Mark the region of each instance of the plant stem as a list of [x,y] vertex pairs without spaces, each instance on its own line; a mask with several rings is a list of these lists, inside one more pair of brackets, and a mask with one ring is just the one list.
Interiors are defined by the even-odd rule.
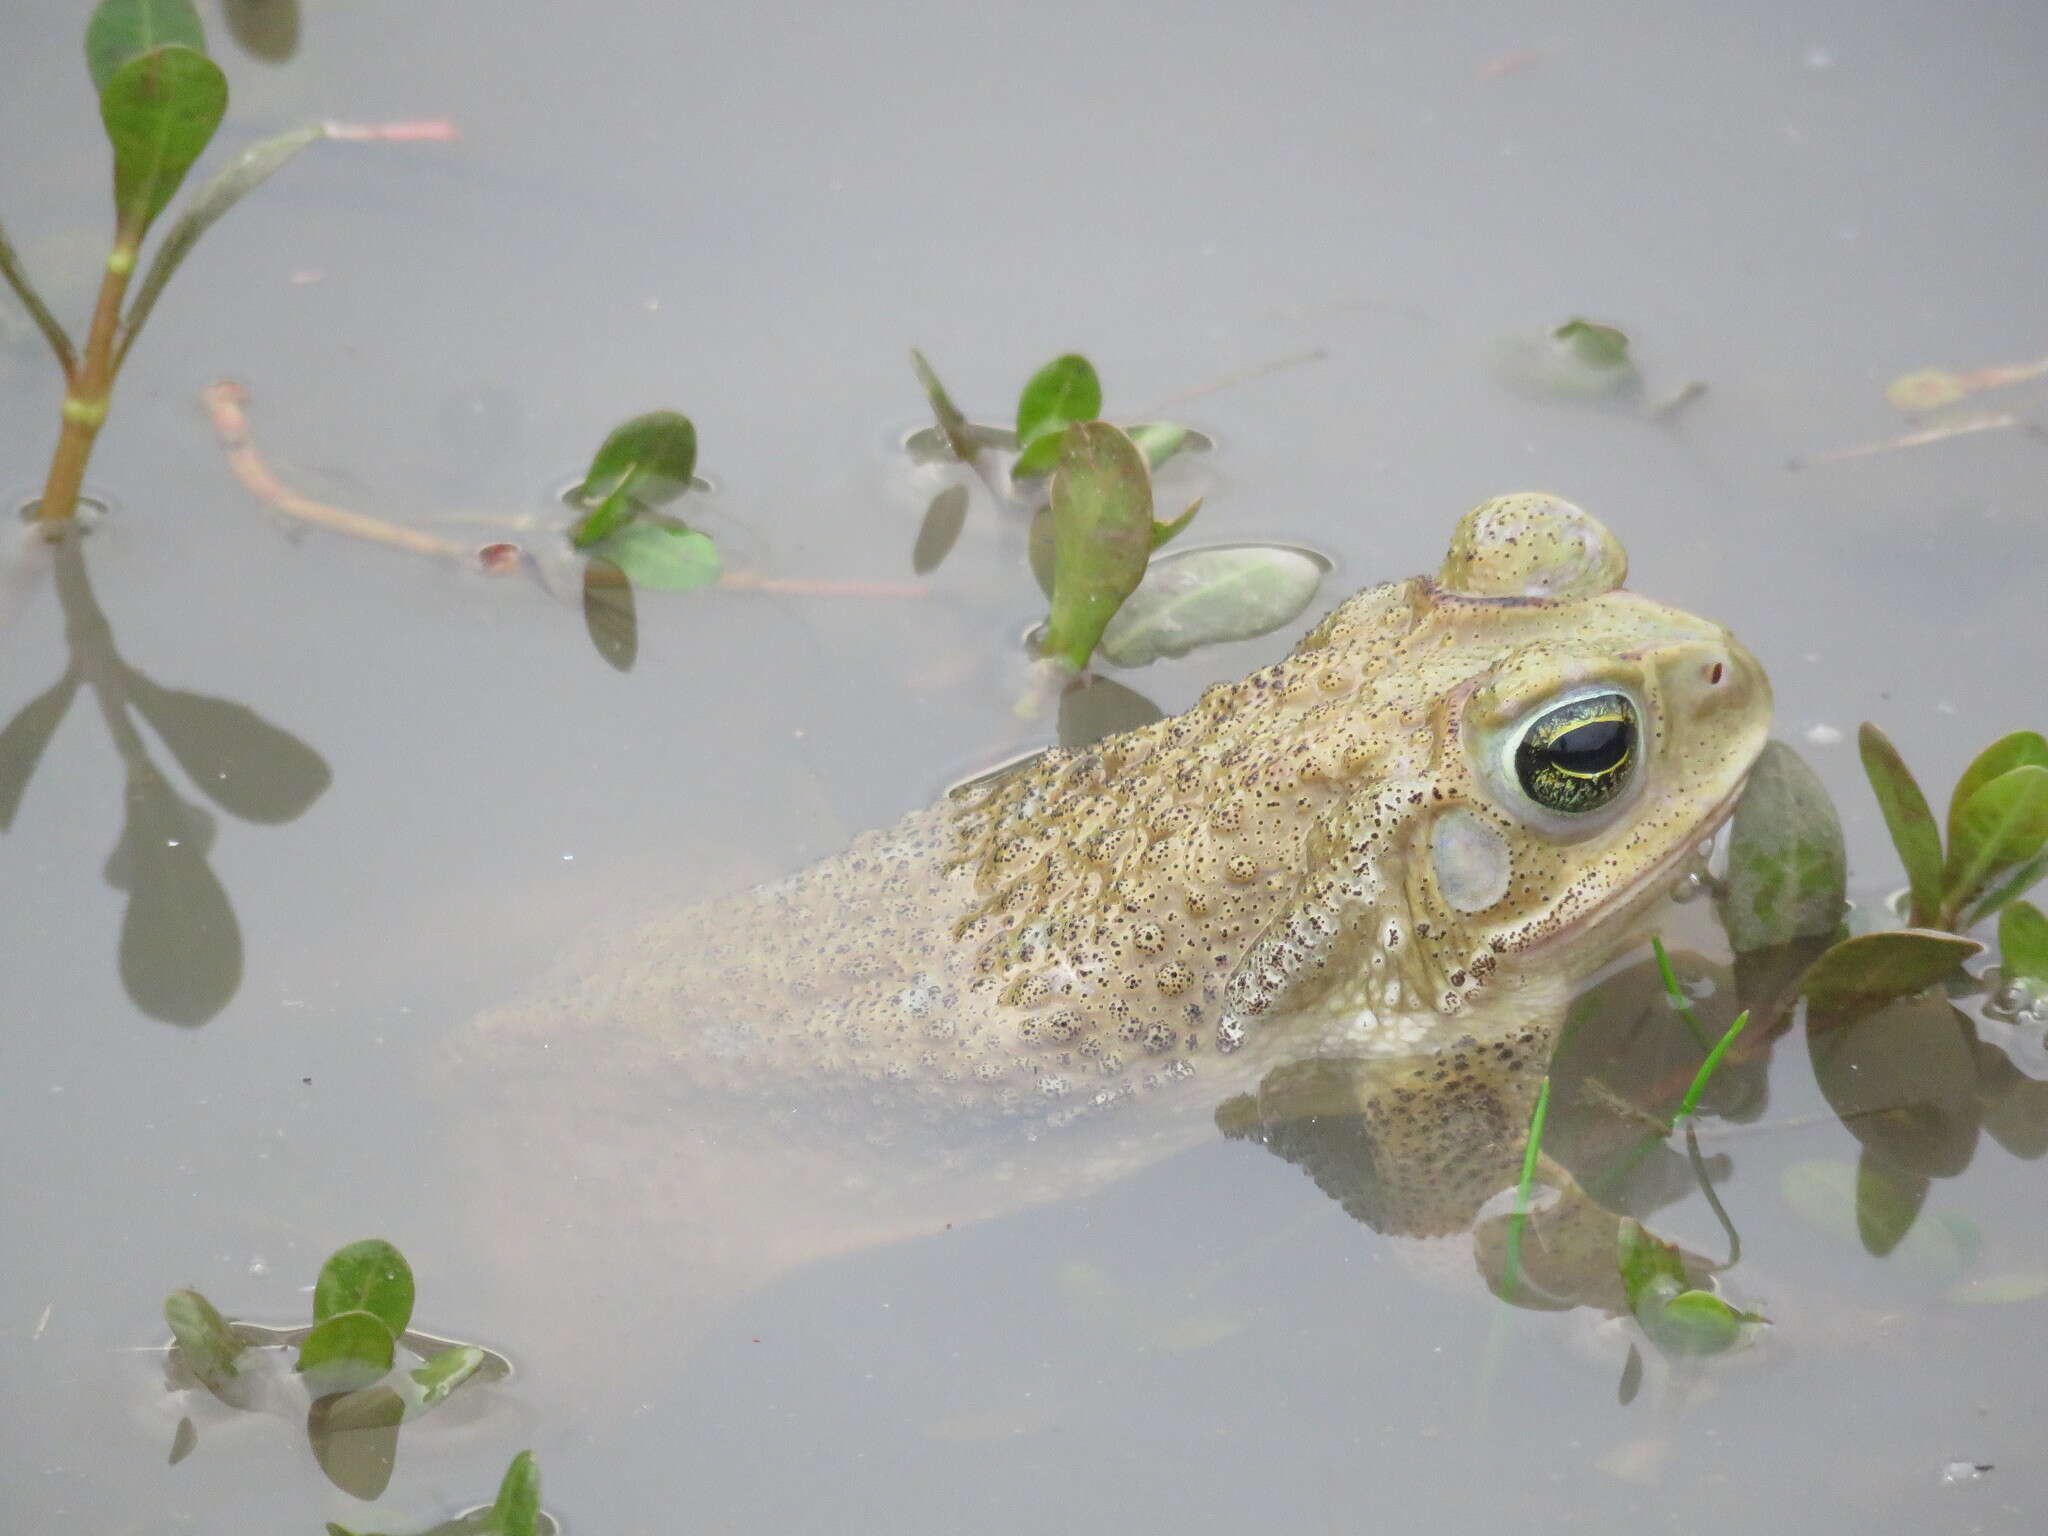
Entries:
[[37,514],[39,522],[54,523],[69,519],[75,512],[86,466],[108,408],[115,369],[114,348],[121,307],[135,263],[141,238],[124,219],[108,257],[81,364],[67,381],[62,428]]
[[69,384],[77,368],[71,341],[61,325],[43,302],[31,283],[14,250],[5,237],[4,231],[0,231],[0,272],[39,328],[55,355]]

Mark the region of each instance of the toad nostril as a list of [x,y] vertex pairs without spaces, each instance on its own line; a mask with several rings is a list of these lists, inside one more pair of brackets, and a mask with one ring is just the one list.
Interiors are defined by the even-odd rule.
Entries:
[[1725,669],[1724,664],[1717,661],[1703,669],[1706,683],[1711,687],[1720,685],[1723,680]]

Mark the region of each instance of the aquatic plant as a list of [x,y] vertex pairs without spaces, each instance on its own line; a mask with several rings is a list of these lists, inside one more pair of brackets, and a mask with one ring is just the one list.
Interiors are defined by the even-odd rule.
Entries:
[[217,132],[229,104],[226,77],[207,55],[203,29],[191,0],[100,0],[86,25],[85,55],[113,158],[114,230],[83,347],[79,349],[34,287],[4,230],[0,228],[0,271],[57,358],[65,383],[61,428],[36,517],[48,527],[64,526],[75,514],[88,461],[109,410],[115,380],[164,288],[203,234],[235,204],[306,147],[323,137],[403,137],[397,132],[312,124],[260,142],[218,173],[188,200],[129,298],[145,239]]

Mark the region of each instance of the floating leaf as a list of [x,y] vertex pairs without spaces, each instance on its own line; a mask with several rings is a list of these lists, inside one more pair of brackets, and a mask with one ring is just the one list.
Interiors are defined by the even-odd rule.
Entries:
[[177,45],[201,54],[206,53],[202,23],[191,0],[102,0],[91,16],[85,34],[86,61],[96,91],[104,91],[109,79],[126,63],[163,45]]
[[0,733],[0,832],[9,829],[29,780],[76,694],[78,680],[75,672],[68,671],[52,687],[23,705]]
[[365,1310],[380,1319],[394,1337],[404,1332],[410,1320],[415,1300],[415,1282],[408,1263],[395,1247],[382,1239],[368,1239],[349,1244],[329,1255],[319,1274],[314,1291],[313,1314],[316,1324],[348,1311]]
[[2048,919],[2031,903],[2020,901],[2007,906],[2002,913],[1999,928],[1999,945],[2002,971],[2005,976],[2048,986]]
[[1931,923],[1939,910],[1942,885],[1942,854],[1940,833],[1923,792],[1888,736],[1872,723],[1866,721],[1859,728],[1858,738],[1861,760],[1909,882],[1911,896],[1909,919],[1916,927]]
[[202,53],[184,46],[166,45],[129,60],[114,71],[101,88],[102,121],[114,152],[116,208],[123,240],[132,247],[166,205],[219,126],[227,106],[227,82],[218,67]]
[[1617,403],[1640,395],[1642,379],[1631,357],[1627,335],[1614,327],[1575,317],[1543,335],[1507,337],[1499,349],[1495,368],[1502,381],[1523,393],[1547,400]]
[[420,1409],[424,1411],[442,1402],[457,1388],[472,1377],[485,1361],[485,1351],[475,1346],[460,1346],[442,1351],[428,1358],[409,1374],[421,1389]]
[[159,245],[123,319],[116,355],[117,368],[146,322],[165,286],[201,237],[239,201],[310,144],[326,136],[326,127],[314,124],[258,142],[217,173],[188,202]]
[[936,569],[952,550],[963,528],[970,496],[965,486],[956,484],[941,489],[929,504],[914,545],[912,557],[913,571],[919,575],[926,575]]
[[1845,906],[1846,858],[1843,836],[1832,799],[1817,776],[1795,750],[1781,742],[1768,741],[1752,769],[1733,814],[1726,876],[1719,895],[1719,917],[1737,955],[1838,931]]
[[505,1473],[492,1506],[492,1514],[500,1536],[536,1536],[539,1528],[539,1476],[532,1452],[528,1450],[516,1454]]
[[137,672],[125,670],[126,695],[162,739],[194,784],[220,807],[251,822],[274,824],[288,822],[303,813],[331,783],[331,769],[320,755],[295,735],[267,722],[245,705],[212,696],[165,688]]
[[307,1415],[307,1436],[321,1469],[336,1487],[360,1500],[371,1501],[383,1496],[395,1465],[399,1429],[404,1419],[405,1401],[391,1386],[380,1384],[363,1390],[317,1393]]
[[615,531],[591,548],[591,554],[616,566],[635,585],[654,590],[685,591],[716,583],[722,574],[722,563],[715,542],[703,532],[648,520],[636,520]]
[[585,563],[582,586],[582,608],[588,637],[602,659],[620,673],[630,671],[637,656],[637,618],[632,586],[622,571],[606,560],[594,558]]
[[1947,822],[1948,840],[1952,847],[1958,839],[1962,808],[1978,789],[2012,769],[2032,765],[2048,766],[2048,739],[2033,731],[2012,732],[1994,742],[1977,755],[1959,778],[1951,795]]
[[1150,481],[1142,456],[1124,433],[1107,422],[1089,421],[1068,429],[1051,489],[1051,522],[1054,532],[1054,592],[1042,651],[1075,671],[1084,669],[1107,623],[1143,577],[1151,546],[1152,504]]
[[1016,420],[1016,437],[1022,449],[1011,473],[1017,476],[1041,475],[1053,468],[1061,453],[1060,442],[1066,428],[1075,423],[1089,421],[1098,416],[1102,405],[1102,387],[1093,365],[1080,354],[1064,354],[1041,368],[1030,378],[1020,395]]
[[297,51],[300,31],[298,0],[222,0],[223,16],[234,39],[248,55],[267,63],[276,64],[288,61]]
[[697,432],[689,418],[672,411],[657,411],[638,416],[613,430],[598,450],[575,496],[581,503],[594,507],[572,530],[571,541],[579,549],[594,545],[641,511],[652,510],[682,495],[690,487],[697,455]]
[[1924,369],[1900,375],[1886,389],[1886,401],[1901,412],[1920,412],[1938,409],[1958,402],[1973,394],[2030,380],[2048,372],[2048,359],[2010,365],[1991,365],[1963,372],[1939,368]]
[[305,1376],[308,1390],[316,1398],[357,1390],[379,1380],[392,1369],[395,1359],[395,1335],[382,1318],[366,1310],[350,1310],[331,1315],[316,1324],[300,1343],[296,1370]]
[[235,1361],[245,1347],[234,1335],[229,1325],[208,1299],[195,1290],[181,1289],[167,1295],[162,1311],[185,1364],[202,1383],[219,1395],[227,1382],[239,1375]]
[[1109,621],[1101,640],[1101,655],[1118,666],[1139,667],[1163,657],[1181,657],[1198,646],[1249,639],[1271,632],[1297,618],[1313,599],[1330,564],[1310,551],[1289,546],[1239,545],[1185,551],[1153,560],[1136,589]]
[[910,353],[912,365],[929,403],[942,436],[959,460],[970,463],[974,461],[983,445],[976,440],[974,429],[957,407],[921,352],[913,347]]
[[1149,468],[1155,471],[1189,442],[1191,434],[1187,427],[1174,423],[1139,423],[1126,429],[1128,435],[1145,456]]
[[1912,928],[1874,932],[1846,939],[1827,950],[1808,971],[1800,984],[1812,1012],[1829,1016],[1863,1013],[1896,999],[1913,995],[1951,975],[1963,962],[1983,950],[1981,943],[1939,930]]
[[2017,868],[2029,867],[2048,843],[2048,767],[2032,763],[2009,770],[1978,787],[1961,806],[1944,876],[1944,911],[1954,917],[1974,907],[1981,915],[1989,915],[1992,904],[1979,900],[2004,876]]

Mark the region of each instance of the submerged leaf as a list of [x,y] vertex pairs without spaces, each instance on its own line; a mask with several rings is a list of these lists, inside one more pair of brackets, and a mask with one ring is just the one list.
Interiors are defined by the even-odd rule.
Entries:
[[415,1282],[408,1263],[395,1247],[382,1239],[368,1239],[345,1245],[327,1258],[319,1274],[314,1292],[313,1315],[317,1323],[351,1310],[364,1310],[379,1318],[394,1336],[402,1334],[409,1324],[415,1300]]
[[1983,1110],[1974,1038],[1970,1023],[1936,988],[1862,1014],[1824,1018],[1809,1014],[1806,1040],[1813,1077],[1829,1106],[1856,1140],[1887,1165],[1928,1179],[1953,1177],[1969,1165],[1979,1139]]
[[705,533],[656,521],[638,520],[616,530],[591,548],[591,556],[610,562],[636,585],[654,590],[685,591],[715,583],[722,575],[722,564],[715,542]]
[[1554,329],[1551,335],[1589,367],[1614,368],[1629,364],[1629,338],[1619,328],[1575,317]]
[[[1921,1221],[1906,1219],[1906,1205],[1914,1205],[1909,1189],[1898,1189],[1875,1175],[1866,1181],[1857,1166],[1836,1159],[1811,1159],[1789,1165],[1780,1174],[1780,1194],[1786,1205],[1811,1226],[1845,1244],[1862,1244],[1866,1233],[1900,1232],[1887,1256],[1896,1262],[1933,1275],[1953,1274],[1969,1260],[1966,1246],[1955,1225],[1936,1219]],[[1867,1212],[1862,1207],[1866,1199],[1878,1205]]]
[[1077,672],[1085,668],[1108,621],[1143,578],[1151,546],[1152,504],[1150,481],[1142,456],[1126,435],[1108,422],[1089,421],[1069,429],[1051,489],[1051,524],[1054,536],[1054,579],[1050,618],[1042,645],[1043,653]]
[[1639,1310],[1654,1300],[1667,1300],[1685,1288],[1688,1280],[1678,1245],[1658,1239],[1633,1219],[1624,1217],[1619,1224],[1617,1239],[1618,1267],[1631,1310]]
[[138,244],[145,229],[165,207],[218,128],[226,110],[228,90],[224,74],[205,54],[184,46],[166,45],[132,58],[116,69],[102,86],[100,100],[103,123],[114,152],[116,209],[124,240]]
[[1884,1258],[1893,1252],[1915,1225],[1932,1184],[1926,1175],[1907,1172],[1871,1155],[1867,1148],[1858,1161],[1855,1205],[1859,1236],[1866,1250],[1874,1257]]
[[1944,874],[1944,911],[1953,918],[1974,907],[1980,915],[1989,915],[1990,904],[1979,901],[1993,885],[2014,869],[2030,865],[2048,842],[2048,766],[2031,763],[2007,771],[1976,788],[1958,810],[1955,835]]
[[127,62],[165,44],[175,44],[202,54],[206,53],[203,27],[192,0],[103,0],[94,9],[85,33],[86,62],[95,89],[103,91],[110,77]]
[[226,1320],[199,1291],[183,1288],[167,1295],[162,1311],[184,1362],[201,1382],[217,1394],[223,1391],[226,1383],[239,1375],[235,1361],[246,1346],[236,1338]]
[[1092,364],[1080,354],[1064,354],[1039,369],[1021,391],[1016,418],[1016,434],[1021,451],[1011,473],[1020,476],[1042,474],[1053,468],[1061,453],[1060,440],[1068,426],[1098,417],[1103,402],[1100,381]]
[[928,574],[937,568],[952,550],[963,528],[969,504],[969,493],[964,485],[955,484],[941,489],[929,504],[914,545],[912,556],[913,571],[919,575]]
[[1642,379],[1631,357],[1627,335],[1614,327],[1576,317],[1542,335],[1518,335],[1506,339],[1499,348],[1495,370],[1503,382],[1523,393],[1539,398],[1558,402],[1619,403],[1635,399],[1642,390]]
[[331,771],[325,760],[301,739],[264,719],[245,705],[212,696],[162,687],[138,672],[125,671],[126,695],[161,738],[194,784],[221,808],[252,822],[271,824],[288,822],[303,813],[331,783]]
[[2004,908],[1999,925],[2000,968],[2005,976],[2048,986],[2048,917],[2030,903],[2019,900]]
[[399,1430],[405,1415],[405,1400],[392,1386],[380,1384],[361,1390],[316,1393],[307,1416],[307,1436],[322,1471],[337,1488],[366,1503],[381,1497],[387,1488],[395,1465]]
[[1846,858],[1843,836],[1833,802],[1818,777],[1794,749],[1779,741],[1770,741],[1759,756],[1733,813],[1726,877],[1718,897],[1720,917],[1732,948],[1738,955],[1838,931],[1845,908]]
[[637,618],[632,586],[620,568],[599,557],[585,562],[582,586],[582,609],[588,637],[602,659],[617,671],[630,672],[637,657]]
[[1873,932],[1846,939],[1827,950],[1807,972],[1800,985],[1814,1014],[1843,1015],[1865,1012],[1899,998],[1915,995],[1952,974],[1964,962],[1984,948],[1976,941],[1938,930],[1910,928]]
[[1909,882],[1911,897],[1909,921],[1917,927],[1931,923],[1939,910],[1942,887],[1942,854],[1940,833],[1923,791],[1886,734],[1867,720],[1859,727],[1858,740],[1862,763]]
[[929,403],[942,436],[958,459],[969,464],[975,460],[982,445],[977,441],[972,426],[954,403],[921,351],[913,347],[910,353],[912,365]]
[[1180,657],[1198,646],[1255,638],[1293,621],[1313,599],[1329,564],[1309,551],[1289,546],[1238,545],[1185,551],[1153,561],[1136,589],[1106,625],[1100,647],[1102,655],[1117,666],[1139,667],[1163,657]]
[[122,321],[116,357],[117,367],[145,324],[165,286],[201,237],[230,209],[308,145],[326,136],[325,126],[313,124],[258,142],[214,175],[186,205],[158,247]]
[[76,673],[68,671],[52,687],[24,704],[0,732],[0,832],[9,829],[29,780],[76,694],[78,681]]

